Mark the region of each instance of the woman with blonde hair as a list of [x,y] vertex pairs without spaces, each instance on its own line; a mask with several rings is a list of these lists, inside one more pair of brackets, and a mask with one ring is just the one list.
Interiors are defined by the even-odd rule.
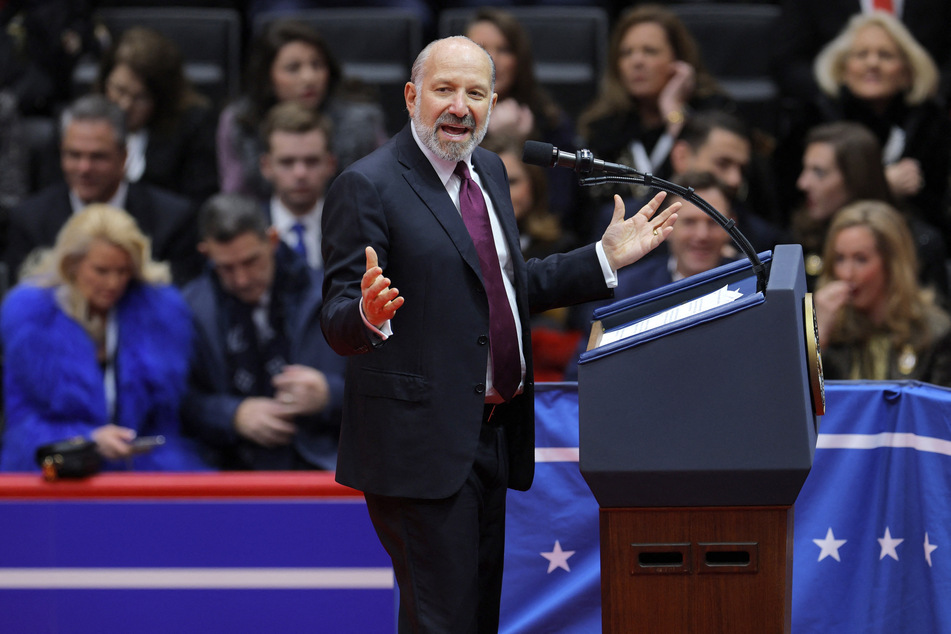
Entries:
[[891,205],[878,201],[861,200],[848,205],[837,212],[829,228],[824,259],[828,264],[818,282],[815,300],[825,376],[830,379],[858,379],[881,380],[916,379],[951,387],[951,318],[935,303],[933,293],[918,285],[915,246],[905,220]]
[[935,62],[900,21],[888,13],[874,12],[854,16],[836,38],[827,44],[815,59],[813,70],[822,95],[802,111],[801,120],[791,125],[789,139],[793,148],[801,148],[803,131],[820,123],[845,120],[859,123],[873,132],[881,146],[881,157],[890,191],[897,202],[912,206],[930,223],[942,231],[946,242],[951,235],[951,223],[945,210],[948,175],[951,168],[951,124],[946,110],[937,99],[939,75]]
[[[34,453],[39,446],[76,437],[93,440],[108,469],[179,470],[203,467],[189,442],[179,435],[179,406],[184,393],[192,341],[191,315],[177,290],[170,286],[168,265],[152,262],[149,240],[125,211],[98,203],[73,216],[60,230],[55,245],[25,275],[20,284],[7,295],[0,310],[0,327],[5,359],[4,389],[6,424],[0,456],[0,471],[35,470]],[[165,445],[146,452],[133,442],[139,436],[164,436]]]

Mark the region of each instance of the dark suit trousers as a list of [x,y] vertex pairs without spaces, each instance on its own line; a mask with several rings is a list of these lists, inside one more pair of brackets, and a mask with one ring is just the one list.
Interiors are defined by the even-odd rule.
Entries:
[[399,633],[497,633],[498,628],[503,566],[506,487],[508,477],[508,463],[504,429],[483,423],[475,463],[462,489],[447,499],[431,500],[365,495],[370,516],[381,542],[391,557],[400,594]]

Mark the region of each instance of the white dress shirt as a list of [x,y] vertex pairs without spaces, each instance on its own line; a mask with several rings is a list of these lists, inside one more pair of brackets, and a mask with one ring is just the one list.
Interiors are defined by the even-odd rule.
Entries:
[[[521,378],[517,393],[523,392],[526,370],[521,325],[518,315],[514,285],[514,267],[509,249],[492,200],[486,193],[478,172],[472,167],[471,155],[464,158],[471,176],[483,192],[494,240],[499,256],[500,267],[503,273],[503,282],[513,315],[517,333],[521,368]],[[444,160],[436,155],[420,140],[414,125],[410,125],[411,131],[416,143],[433,167],[438,177],[445,187],[455,206],[459,210],[461,178],[454,174],[457,162]],[[600,241],[597,242],[596,251],[602,270],[607,288],[617,287],[617,274],[610,266]],[[492,370],[491,359],[487,359],[486,376],[486,403],[500,402],[500,397],[492,385]],[[378,328],[368,322],[363,312],[361,301],[361,315],[366,326],[383,340],[394,334],[389,321]],[[521,257],[520,250],[517,256]]]
[[308,264],[315,269],[320,269],[323,264],[320,247],[321,231],[321,217],[324,199],[319,199],[313,208],[304,215],[295,215],[274,195],[270,202],[271,220],[280,237],[287,245],[293,249],[297,246],[297,234],[292,230],[295,223],[300,222],[304,227],[304,242],[306,249]]
[[71,188],[69,192],[69,197],[73,215],[82,210],[88,205],[94,203],[103,203],[121,209],[126,210],[126,201],[128,189],[128,182],[123,180],[118,187],[116,192],[110,200],[106,201],[96,201],[82,202]]

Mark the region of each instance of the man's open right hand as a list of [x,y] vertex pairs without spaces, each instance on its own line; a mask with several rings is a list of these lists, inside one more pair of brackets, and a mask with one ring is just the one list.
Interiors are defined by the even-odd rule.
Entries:
[[366,249],[366,270],[361,283],[363,313],[368,322],[378,328],[394,316],[398,308],[403,305],[404,299],[396,288],[390,287],[391,280],[383,276],[382,268],[378,266],[378,258],[374,249],[368,245]]

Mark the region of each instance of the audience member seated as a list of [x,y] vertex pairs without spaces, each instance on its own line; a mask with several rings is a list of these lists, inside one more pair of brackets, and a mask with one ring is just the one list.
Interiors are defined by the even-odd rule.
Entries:
[[[678,280],[707,271],[735,259],[730,234],[700,208],[676,195],[668,194],[660,209],[665,209],[675,202],[682,202],[676,225],[664,245],[649,256],[618,272],[618,281],[613,300],[583,304],[573,308],[570,323],[586,333],[565,376],[567,380],[577,380],[577,357],[585,350],[591,326],[592,314],[596,308],[664,286]],[[673,178],[673,182],[683,187],[693,188],[694,192],[728,219],[734,219],[730,188],[710,172],[690,172]]]
[[951,162],[951,121],[946,110],[935,98],[939,78],[934,62],[900,22],[886,13],[876,13],[855,16],[838,37],[827,45],[816,59],[815,73],[823,94],[802,111],[801,120],[791,125],[789,141],[784,141],[779,158],[793,166],[802,149],[802,140],[806,130],[820,123],[845,120],[863,124],[875,134],[881,145],[889,188],[896,201],[910,203],[929,222],[941,231],[946,241],[951,234],[951,223],[944,205]]
[[[802,170],[796,185],[804,194],[803,204],[794,212],[792,224],[793,239],[803,246],[808,287],[812,290],[815,280],[827,266],[822,257],[829,225],[835,213],[847,204],[857,200],[875,200],[893,204],[880,158],[881,149],[874,135],[862,125],[850,122],[835,122],[818,126],[808,133],[802,163]],[[939,232],[912,212],[903,210],[916,244],[921,267],[920,276],[923,283],[932,287],[944,302],[949,293],[944,243]]]
[[265,205],[265,214],[282,240],[307,261],[310,266],[317,269],[322,268],[322,257],[320,249],[321,215],[326,190],[337,169],[337,163],[332,144],[332,131],[328,120],[317,112],[294,101],[289,101],[274,106],[267,116],[262,129],[265,151],[261,158],[261,171],[274,193]]
[[721,110],[711,110],[695,113],[687,118],[680,135],[671,151],[671,165],[675,173],[710,172],[724,184],[730,194],[730,205],[738,226],[757,251],[769,250],[779,243],[788,241],[786,233],[781,227],[767,219],[775,215],[774,205],[767,192],[773,188],[772,174],[762,160],[762,156],[754,152],[750,131],[747,125],[735,115]]
[[125,31],[115,45],[103,55],[95,88],[123,109],[126,115],[127,141],[126,178],[131,182],[144,181],[175,192],[192,200],[196,208],[219,189],[215,148],[215,128],[217,116],[208,99],[194,90],[185,75],[182,55],[176,44],[153,29],[137,27]]
[[522,162],[522,141],[514,137],[487,137],[482,146],[498,154],[502,160],[506,169],[515,216],[519,231],[523,259],[546,257],[554,253],[560,253],[576,247],[578,242],[573,235],[562,228],[559,218],[549,210],[549,192],[548,169]]
[[951,387],[951,318],[935,303],[933,294],[918,285],[915,249],[911,235],[902,216],[887,203],[876,201],[857,201],[839,210],[830,226],[825,248],[825,260],[830,263],[823,272],[814,296],[825,378],[831,379],[899,380],[914,379]]
[[13,209],[10,216],[5,257],[11,277],[15,279],[22,263],[35,248],[52,246],[60,229],[72,215],[91,203],[105,203],[127,210],[151,241],[154,254],[160,260],[169,262],[175,282],[180,284],[197,274],[202,262],[195,249],[196,241],[194,208],[187,199],[143,182],[129,183],[124,177],[126,154],[125,116],[120,108],[100,95],[86,95],[64,111],[61,122],[61,164],[64,180],[41,190]]
[[217,135],[217,152],[222,191],[266,198],[271,193],[260,172],[260,156],[263,151],[259,133],[261,123],[269,110],[277,103],[292,100],[318,111],[329,118],[333,126],[338,166],[341,170],[379,146],[386,140],[383,110],[377,101],[359,90],[352,82],[344,82],[339,65],[321,36],[312,28],[302,22],[282,19],[270,22],[254,41],[248,62],[247,93],[224,109],[219,120]]
[[[499,98],[492,111],[487,134],[490,138],[496,136],[524,141],[530,139],[549,143],[565,151],[575,151],[575,135],[573,123],[568,115],[552,98],[536,79],[531,45],[528,34],[514,15],[501,9],[483,8],[476,11],[465,30],[465,35],[486,49],[492,57],[496,68],[495,91]],[[561,219],[571,219],[579,194],[576,176],[567,170],[552,171],[549,182],[551,191],[550,210]]]
[[[810,100],[819,93],[812,71],[813,63],[820,50],[835,37],[855,14],[876,12],[878,3],[871,0],[783,0],[776,36],[776,44],[771,61],[774,76],[783,96],[795,105]],[[892,4],[894,14],[926,49],[941,68],[941,93],[946,100],[951,94],[951,40],[947,33],[947,26],[951,21],[951,4],[944,0],[893,0]]]
[[[777,244],[789,241],[785,230],[765,219],[751,203],[750,196],[751,185],[748,176],[753,158],[752,147],[748,128],[738,117],[720,110],[711,110],[691,114],[686,120],[679,136],[671,149],[670,162],[675,173],[680,174],[691,172],[709,172],[719,179],[729,193],[730,207],[740,229],[758,252],[771,249]],[[601,206],[595,229],[603,232],[613,213],[613,204]],[[625,199],[625,206],[636,205],[638,209],[642,200]],[[769,187],[769,177],[761,177],[760,187]]]
[[[0,469],[7,471],[36,471],[35,449],[46,444],[81,436],[95,442],[107,470],[189,470],[203,467],[193,444],[180,436],[179,406],[185,391],[193,334],[190,313],[177,290],[167,285],[170,279],[168,266],[151,261],[150,243],[127,212],[98,203],[87,207],[64,224],[51,251],[47,252],[30,275],[4,298],[0,326],[5,359],[4,389],[6,425],[0,457]],[[138,436],[164,435],[165,444],[147,451],[132,444]]]
[[[668,9],[655,5],[639,5],[624,14],[614,27],[609,45],[608,62],[600,93],[579,119],[579,130],[583,146],[591,149],[596,157],[603,160],[630,165],[642,172],[668,179],[672,173],[669,154],[689,111],[712,109],[735,110],[735,105],[704,69],[696,43],[680,19]],[[614,193],[631,196],[631,186],[619,185],[586,189],[598,205],[609,202]],[[634,197],[643,198],[647,192],[635,186]],[[586,232],[579,235],[588,235],[592,218],[588,218]]]
[[273,228],[269,228],[258,201],[235,194],[218,194],[207,201],[200,212],[201,247],[212,267],[183,291],[196,319],[197,343],[183,415],[186,432],[202,440],[207,461],[221,469],[289,470],[296,469],[335,469],[343,389],[344,360],[333,352],[319,333],[322,273],[311,268],[282,242]]

